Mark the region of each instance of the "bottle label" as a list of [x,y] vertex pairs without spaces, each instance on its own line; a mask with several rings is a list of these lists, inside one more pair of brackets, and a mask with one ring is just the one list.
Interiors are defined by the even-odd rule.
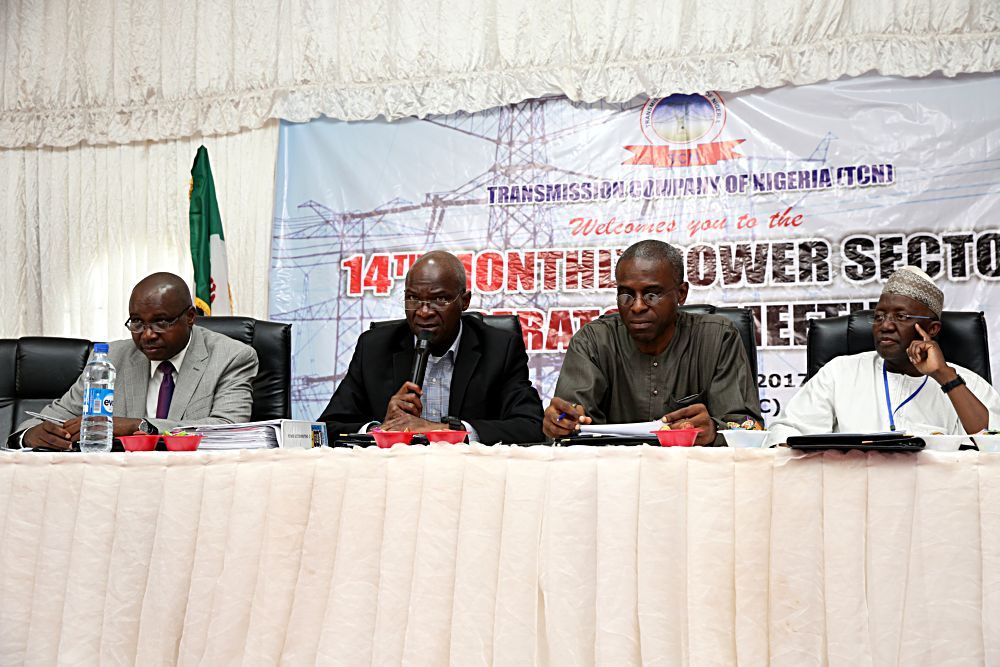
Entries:
[[114,390],[107,388],[91,387],[85,391],[83,410],[83,416],[106,416],[111,417],[113,414]]

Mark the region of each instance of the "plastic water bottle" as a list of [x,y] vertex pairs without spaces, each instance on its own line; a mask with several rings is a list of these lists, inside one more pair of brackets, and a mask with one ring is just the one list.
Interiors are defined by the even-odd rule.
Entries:
[[83,371],[84,388],[83,393],[83,405],[79,444],[81,452],[106,452],[111,450],[113,435],[113,415],[115,368],[108,358],[108,343],[95,343],[92,354]]

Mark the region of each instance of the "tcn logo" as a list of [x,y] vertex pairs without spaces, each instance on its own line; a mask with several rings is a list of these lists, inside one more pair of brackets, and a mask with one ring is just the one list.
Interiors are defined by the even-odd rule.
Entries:
[[635,155],[622,164],[667,168],[715,164],[720,161],[745,157],[734,149],[745,140],[716,141],[722,132],[726,121],[726,108],[722,96],[714,92],[703,94],[675,94],[668,97],[650,99],[642,108],[640,115],[640,127],[644,136],[651,144],[639,146],[624,146]]

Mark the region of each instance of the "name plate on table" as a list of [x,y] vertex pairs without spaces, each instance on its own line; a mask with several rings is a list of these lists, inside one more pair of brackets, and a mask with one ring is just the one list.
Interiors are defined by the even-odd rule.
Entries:
[[867,434],[857,433],[838,433],[791,436],[786,439],[789,447],[805,451],[830,450],[836,450],[845,451],[854,449],[864,451],[880,451],[903,452],[920,451],[925,448],[925,442],[921,438],[896,432]]
[[280,423],[280,431],[279,448],[308,448],[324,446],[328,445],[328,437],[326,424],[322,422],[314,422],[299,420],[282,419]]

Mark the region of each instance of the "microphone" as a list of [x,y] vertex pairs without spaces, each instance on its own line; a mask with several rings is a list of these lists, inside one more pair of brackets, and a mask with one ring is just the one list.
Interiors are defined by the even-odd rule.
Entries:
[[428,331],[424,330],[419,332],[415,350],[414,362],[410,376],[411,381],[422,388],[429,354],[429,346],[432,333]]

